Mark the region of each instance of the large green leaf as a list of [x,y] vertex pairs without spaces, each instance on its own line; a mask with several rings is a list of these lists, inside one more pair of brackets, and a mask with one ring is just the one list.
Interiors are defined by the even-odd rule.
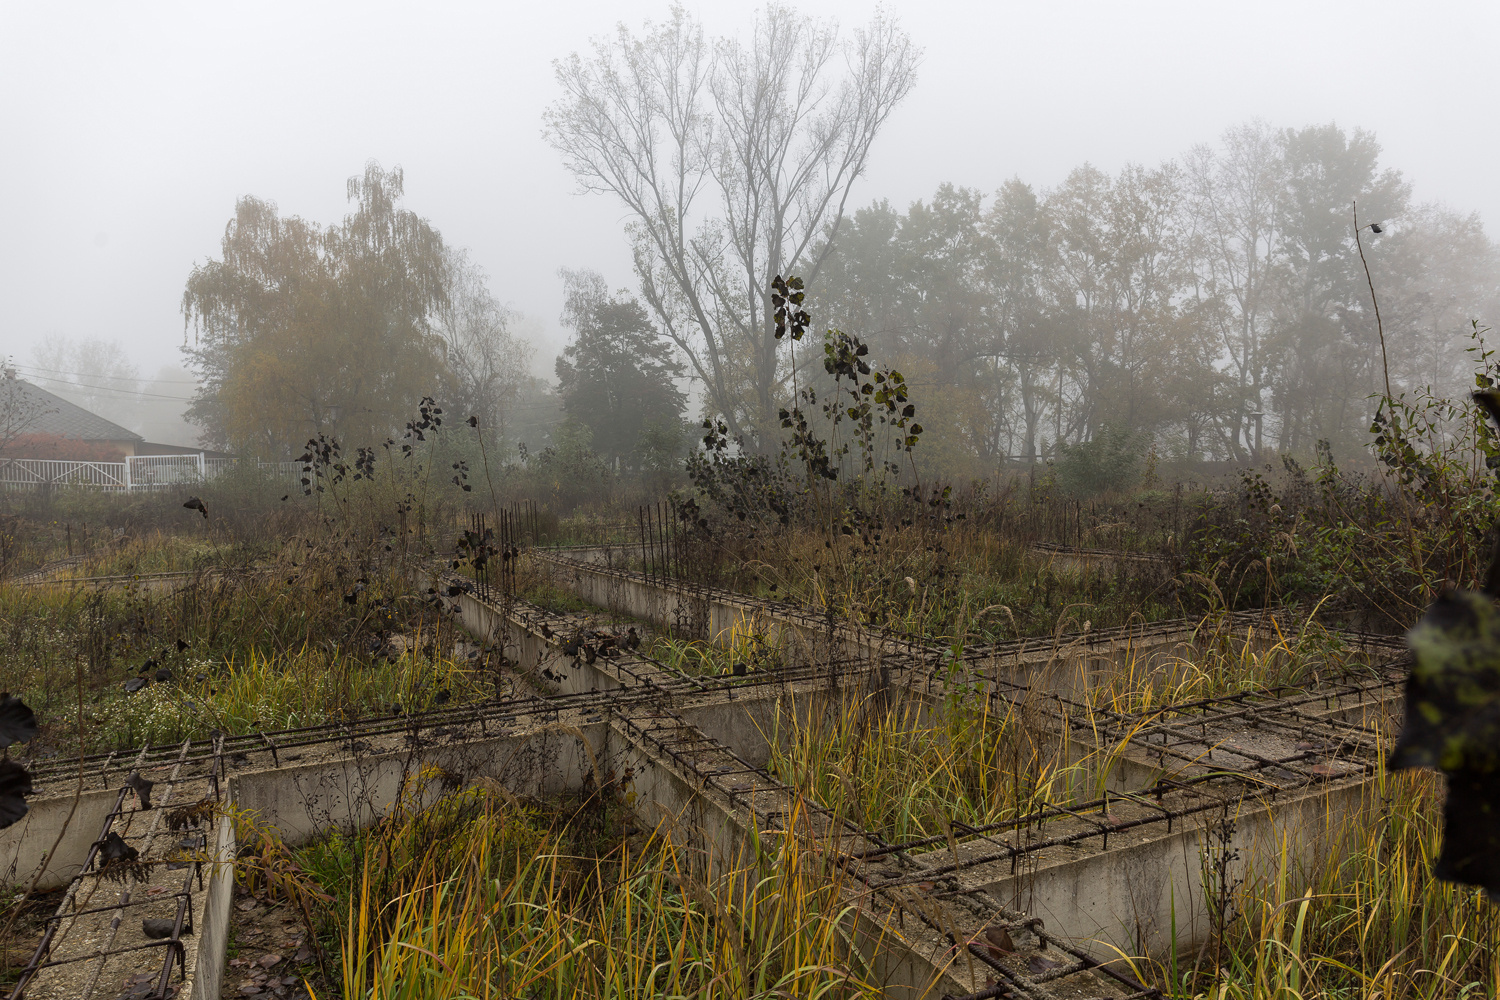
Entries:
[[1404,725],[1390,762],[1393,768],[1426,766],[1443,770],[1448,780],[1443,845],[1433,871],[1436,877],[1483,887],[1492,897],[1500,894],[1500,613],[1490,595],[1471,591],[1458,591],[1438,599],[1408,636],[1416,658],[1407,685]]
[[1471,591],[1457,591],[1436,601],[1408,636],[1416,658],[1407,687],[1405,723],[1392,759],[1392,767],[1429,766],[1452,772],[1460,769],[1493,770],[1500,765],[1500,611],[1489,596]]

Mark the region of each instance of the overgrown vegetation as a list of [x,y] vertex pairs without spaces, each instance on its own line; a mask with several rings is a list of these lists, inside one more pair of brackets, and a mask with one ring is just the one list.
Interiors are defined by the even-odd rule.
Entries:
[[523,803],[496,785],[481,783],[423,808],[406,798],[380,826],[351,835],[336,834],[290,854],[273,839],[263,841],[260,856],[286,859],[261,868],[296,873],[278,889],[283,898],[327,901],[313,910],[312,925],[330,952],[317,996],[390,998],[512,998],[791,996],[846,999],[880,996],[847,939],[848,906],[836,880],[790,838],[763,846],[762,854],[709,883],[668,833],[639,830],[622,789],[555,803]]
[[946,695],[938,705],[914,696],[877,695],[826,713],[780,705],[771,739],[771,769],[785,782],[892,843],[952,834],[955,825],[977,827],[1031,815],[1049,803],[1072,803],[1099,798],[1115,761],[1114,750],[1071,739],[1069,732],[1094,732],[1123,715],[1151,721],[1164,708],[1237,692],[1311,687],[1357,676],[1362,665],[1314,623],[1283,636],[1274,621],[1257,633],[1237,633],[1212,615],[1188,633],[1170,655],[1130,651],[1106,670],[1090,669],[1064,646],[1045,665],[1056,687],[1069,691],[1068,703],[1041,698],[1020,702],[977,696],[974,678],[989,670],[982,658],[972,666],[951,658],[946,665]]
[[[858,338],[831,331],[822,344],[832,395],[806,384],[782,414],[787,445],[774,455],[738,445],[719,421],[668,504],[673,550],[654,570],[810,609],[827,626],[925,646],[949,692],[937,702],[876,698],[821,715],[784,704],[770,731],[771,770],[813,806],[887,839],[957,838],[963,830],[1098,796],[1113,763],[1099,747],[1069,744],[1046,707],[976,698],[967,669],[991,643],[1021,639],[1060,650],[1094,630],[1180,618],[1199,623],[1192,644],[1167,661],[1122,660],[1081,684],[1067,709],[1085,729],[1095,716],[1148,718],[1172,705],[1239,691],[1308,686],[1348,676],[1359,664],[1326,629],[1340,624],[1398,633],[1442,587],[1479,581],[1493,537],[1492,432],[1468,404],[1427,396],[1384,403],[1374,429],[1383,476],[1347,474],[1324,448],[1316,466],[1247,471],[1234,487],[1161,489],[1147,455],[1140,489],[1097,491],[1060,464],[1035,476],[957,488],[917,479],[922,428],[900,372],[878,365]],[[326,435],[309,442],[295,487],[245,475],[198,488],[207,519],[177,496],[113,497],[75,492],[9,497],[0,619],[11,653],[0,667],[0,686],[25,693],[46,724],[34,752],[67,754],[409,712],[509,694],[499,651],[455,628],[451,600],[426,583],[436,568],[474,575],[494,546],[471,531],[470,514],[495,514],[521,479],[488,461],[482,428],[449,419],[425,399],[399,442],[350,454]],[[627,779],[596,775],[581,795],[540,803],[481,780],[431,801],[415,783],[383,822],[292,849],[244,816],[246,887],[300,911],[326,956],[311,980],[320,997],[876,996],[876,983],[848,937],[849,897],[829,854],[789,836],[762,843],[739,871],[706,877],[672,828],[637,818]],[[1495,990],[1493,914],[1472,896],[1431,878],[1437,787],[1429,777],[1382,777],[1370,800],[1346,819],[1343,861],[1301,870],[1290,861],[1223,889],[1213,940],[1198,954],[1139,960],[1139,975],[1181,997],[1434,996]],[[787,654],[752,615],[714,641],[665,631],[643,649],[669,669],[696,678],[758,674],[786,664]],[[618,566],[641,561],[643,515],[615,499],[528,515],[525,544],[608,545]],[[516,595],[554,612],[599,613],[521,559]],[[776,286],[785,337],[798,344],[810,323],[796,282]],[[1228,611],[1266,610],[1253,637],[1225,628]],[[139,578],[97,591],[64,581],[88,575]],[[1500,376],[1477,339],[1480,385]]]
[[[208,737],[211,732],[239,733],[299,727],[405,710],[416,711],[434,703],[494,696],[495,682],[478,645],[458,636],[449,616],[393,569],[353,576],[338,552],[296,537],[276,559],[258,567],[154,585],[148,580],[111,589],[78,588],[68,584],[0,585],[0,627],[9,651],[0,667],[0,687],[27,693],[28,701],[46,722],[43,743],[60,752],[107,750]],[[477,658],[459,653],[455,641]]]
[[[878,956],[905,971],[985,941],[1036,976],[1058,965],[1020,954],[1007,931],[967,941],[933,914],[965,893],[959,879],[863,883],[869,859],[905,871],[992,824],[1033,832],[1069,819],[1102,844],[1118,826],[1104,793],[1128,771],[1170,773],[1167,721],[1213,698],[1249,694],[1225,724],[1253,729],[1270,694],[1318,690],[1332,720],[1300,718],[1362,745],[1381,743],[1383,720],[1356,727],[1326,685],[1377,670],[1353,648],[1406,631],[1432,605],[1407,691],[1430,745],[1413,749],[1409,727],[1391,767],[1440,765],[1469,784],[1388,769],[1382,756],[1360,800],[1323,799],[1332,833],[1327,852],[1294,841],[1317,819],[1245,864],[1234,846],[1237,795],[1351,788],[1354,772],[1314,760],[1348,747],[1274,737],[1296,755],[1202,766],[1204,783],[1137,785],[1128,795],[1182,823],[1224,788],[1232,799],[1198,843],[1210,934],[1119,959],[1171,1000],[1500,997],[1500,915],[1453,877],[1454,815],[1476,818],[1467,843],[1500,847],[1488,794],[1500,796],[1492,633],[1455,656],[1451,645],[1497,630],[1500,434],[1457,388],[1500,390],[1500,362],[1476,321],[1466,362],[1452,345],[1471,315],[1496,314],[1496,247],[1475,215],[1413,204],[1371,133],[1327,125],[1233,128],[1177,160],[1114,173],[1082,164],[1050,191],[1013,177],[993,195],[945,184],[903,211],[882,200],[851,213],[848,197],[921,61],[912,39],[887,13],[841,37],[833,23],[772,3],[754,18],[753,37],[711,39],[684,7],[639,32],[624,27],[554,66],[560,97],[544,113],[546,140],[585,190],[615,195],[626,212],[637,290],[612,290],[595,271],[562,270],[571,333],[554,365],[556,389],[530,372],[533,351],[475,260],[405,206],[405,173],[371,162],[347,182],[349,213],[334,226],[282,215],[272,200],[242,197],[225,227],[218,257],[193,268],[181,297],[196,431],[244,460],[214,478],[121,495],[61,486],[70,475],[46,462],[118,457],[120,440],[73,438],[73,420],[43,426],[46,404],[9,361],[0,367],[0,828],[31,796],[30,760],[342,723],[351,755],[359,722],[492,701],[477,751],[508,741],[530,752],[544,735],[577,741],[577,771],[539,752],[540,785],[571,790],[534,796],[483,775],[507,772],[496,756],[462,775],[431,762],[472,743],[466,722],[408,720],[400,791],[364,775],[314,836],[293,845],[236,801],[177,806],[199,821],[213,808],[235,823],[239,890],[285,909],[315,946],[294,962],[318,1000],[850,999],[882,996],[875,958],[891,925],[929,935],[914,953]],[[145,390],[118,344],[43,345],[28,368],[69,395],[131,423],[143,412],[122,400],[181,399]],[[540,560],[544,545],[686,585],[624,634]],[[1,911],[0,982],[26,960],[44,902],[18,888]],[[765,741],[676,725],[756,701]],[[1470,848],[1459,872],[1500,891],[1500,864]],[[466,600],[495,597],[481,636],[455,621]],[[518,607],[574,617],[527,625],[523,643],[504,614]],[[1155,727],[1157,767],[1119,736]],[[1206,721],[1199,736],[1169,735],[1213,761]],[[138,774],[123,780],[148,812],[151,783]],[[864,659],[858,685],[843,685],[847,665]]]
[[1140,971],[1176,996],[1220,1000],[1242,1000],[1313,996],[1339,1000],[1379,996],[1396,1000],[1493,997],[1500,991],[1500,916],[1478,890],[1435,879],[1430,873],[1439,848],[1442,784],[1432,773],[1391,774],[1382,770],[1362,807],[1350,816],[1338,832],[1344,844],[1341,860],[1306,868],[1293,859],[1292,845],[1284,843],[1279,862],[1267,870],[1249,871],[1231,893],[1219,917],[1217,934],[1197,952]]

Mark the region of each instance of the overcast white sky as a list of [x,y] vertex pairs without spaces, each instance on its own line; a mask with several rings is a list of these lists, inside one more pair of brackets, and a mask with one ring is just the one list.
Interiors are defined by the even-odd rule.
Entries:
[[[148,374],[180,357],[182,286],[193,264],[215,254],[236,198],[247,193],[274,200],[284,212],[331,224],[345,213],[344,182],[371,157],[406,170],[407,203],[487,267],[497,295],[555,332],[561,303],[557,267],[597,267],[616,285],[632,284],[619,206],[600,196],[581,196],[540,134],[542,109],[557,94],[550,65],[615,25],[665,16],[665,0],[566,0],[550,3],[96,3],[0,3],[0,354],[29,362],[38,341],[52,336],[118,338]],[[1494,61],[1500,41],[1500,2],[1124,2],[897,0],[887,5],[925,51],[916,88],[878,142],[855,204],[885,196],[901,207],[947,180],[992,191],[1011,174],[1047,187],[1085,159],[1111,171],[1130,161],[1157,163],[1252,116],[1294,126],[1331,120],[1376,131],[1390,164],[1414,180],[1416,198],[1482,211],[1492,235],[1500,215],[1500,134]],[[742,33],[752,14],[746,4],[688,3],[715,33]],[[848,0],[807,0],[800,9],[853,26],[868,20],[874,5]],[[546,369],[557,343],[542,347]]]

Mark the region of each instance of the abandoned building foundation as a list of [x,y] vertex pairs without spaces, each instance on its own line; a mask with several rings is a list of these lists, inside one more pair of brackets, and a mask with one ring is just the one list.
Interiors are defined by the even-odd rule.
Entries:
[[[1387,637],[1338,634],[1363,667],[1297,691],[1250,691],[1142,712],[1080,716],[1075,708],[1122,663],[1144,671],[1214,642],[1269,646],[1291,623],[1245,612],[1214,622],[1175,622],[967,649],[961,657],[780,603],[646,575],[608,547],[529,552],[553,583],[594,607],[711,641],[752,631],[777,652],[776,664],[723,677],[692,676],[634,651],[584,664],[560,648],[574,621],[486,587],[467,586],[452,602],[473,635],[499,644],[524,696],[428,713],[301,730],[250,734],[35,765],[37,794],[25,819],[0,835],[0,858],[15,885],[66,889],[12,998],[101,998],[126,975],[150,973],[163,995],[217,1000],[224,968],[237,846],[231,814],[249,815],[292,845],[376,821],[415,781],[428,797],[484,777],[520,796],[554,796],[629,771],[640,821],[666,829],[727,893],[783,838],[797,838],[840,878],[850,934],[891,997],[1129,997],[1157,995],[1134,979],[1124,957],[1195,948],[1211,933],[1210,880],[1289,853],[1304,866],[1327,864],[1340,851],[1339,832],[1372,794],[1384,737],[1401,710],[1404,647]],[[1026,711],[1042,735],[1089,769],[1093,791],[984,829],[952,824],[951,836],[901,843],[857,827],[777,779],[769,769],[778,712],[810,720],[875,698],[936,714],[954,699],[983,699]],[[118,885],[102,876],[98,847],[113,832],[155,865],[147,882]],[[123,784],[133,770],[157,783],[148,809]],[[1015,949],[1003,955],[981,944],[985,927],[1005,926]],[[159,941],[142,936],[141,916],[170,919],[174,933]]]

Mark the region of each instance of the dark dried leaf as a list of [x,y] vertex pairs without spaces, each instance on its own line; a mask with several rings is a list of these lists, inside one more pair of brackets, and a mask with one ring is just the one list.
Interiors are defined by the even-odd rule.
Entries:
[[29,771],[13,760],[0,760],[0,830],[8,827],[23,818],[29,809],[23,797],[33,794],[32,777]]
[[34,712],[18,697],[6,693],[0,696],[0,748],[4,748],[18,742],[28,742],[36,736],[38,729],[38,723]]
[[125,784],[135,792],[143,809],[151,809],[150,794],[155,783],[146,779],[138,772],[133,772],[125,779]]
[[138,850],[125,842],[118,832],[111,831],[105,839],[100,848],[99,855],[105,865],[120,863],[130,863],[136,861],[139,855]]

